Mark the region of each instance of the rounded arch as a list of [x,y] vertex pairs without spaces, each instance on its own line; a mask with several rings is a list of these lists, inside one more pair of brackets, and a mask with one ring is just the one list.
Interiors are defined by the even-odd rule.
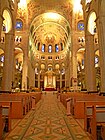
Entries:
[[3,25],[5,30],[3,30],[7,33],[10,32],[13,28],[12,18],[11,11],[10,13],[9,9],[4,9],[3,12],[3,16],[4,20],[3,21]]
[[80,72],[83,68],[84,70],[84,57],[85,49],[86,48],[82,47],[78,49],[77,54],[77,59],[78,65],[78,69]]
[[41,63],[41,70],[45,70],[46,69],[46,65],[43,63]]
[[88,18],[87,25],[87,29],[86,27],[87,31],[90,31],[88,32],[94,35],[96,28],[96,21],[95,21],[97,17],[96,12],[95,11],[91,11],[89,14],[87,20]]
[[15,65],[17,70],[22,71],[23,63],[23,50],[20,48],[19,47],[15,47],[14,53],[15,59]]
[[19,43],[15,45],[15,49],[16,48],[20,49],[23,53],[23,55],[24,55],[26,51],[25,47],[23,43]]
[[60,66],[57,62],[55,65],[55,69],[58,70],[60,69]]
[[78,49],[77,56],[77,61],[81,63],[82,63],[82,60],[84,60],[84,50],[85,52],[84,48],[79,50]]

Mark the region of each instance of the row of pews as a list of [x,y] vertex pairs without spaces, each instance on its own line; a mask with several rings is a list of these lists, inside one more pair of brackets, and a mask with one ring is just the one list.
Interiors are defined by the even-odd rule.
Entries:
[[41,92],[34,92],[28,93],[22,92],[24,93],[20,92],[17,92],[19,93],[12,93],[10,94],[6,93],[0,94],[0,140],[2,140],[3,132],[6,131],[4,132],[9,132],[11,129],[11,120],[14,119],[22,119],[31,109],[35,109],[35,105],[41,98]]
[[73,115],[75,119],[83,119],[84,121],[84,129],[89,135],[93,140],[105,140],[105,96],[98,96],[100,95],[96,93],[90,94],[89,94],[85,92],[69,92],[65,93],[59,94],[60,100],[67,109],[67,115]]

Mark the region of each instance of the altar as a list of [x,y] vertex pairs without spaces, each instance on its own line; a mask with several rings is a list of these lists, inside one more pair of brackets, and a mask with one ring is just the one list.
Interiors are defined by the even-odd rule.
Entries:
[[56,89],[52,87],[47,87],[46,86],[45,91],[56,91]]
[[44,90],[47,91],[55,91],[56,89],[56,77],[54,72],[50,70],[51,71],[47,71],[44,77]]

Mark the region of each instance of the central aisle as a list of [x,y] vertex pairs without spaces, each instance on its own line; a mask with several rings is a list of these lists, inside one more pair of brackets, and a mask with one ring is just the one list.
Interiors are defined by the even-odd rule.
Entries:
[[74,119],[72,116],[67,117],[65,108],[64,107],[57,99],[57,96],[51,92],[49,93],[43,94],[42,97],[41,101],[36,105],[36,109],[35,110],[31,110],[28,115],[26,115],[24,119],[18,125],[8,136],[5,140],[14,140],[12,139],[19,140],[89,140],[88,136],[87,135],[78,124]]
[[31,137],[34,140],[64,140],[72,140],[71,137],[71,135],[69,131],[65,121],[64,119],[64,115],[62,111],[62,110],[59,109],[59,105],[58,105],[56,96],[51,93],[48,93],[43,97],[40,108],[38,109],[34,115],[34,118],[31,125],[30,126],[23,139],[24,140],[29,140]]

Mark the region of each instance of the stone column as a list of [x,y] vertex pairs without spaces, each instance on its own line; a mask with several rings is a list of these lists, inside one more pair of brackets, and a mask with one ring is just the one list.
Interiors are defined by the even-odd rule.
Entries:
[[4,16],[0,15],[0,40],[1,42],[1,37],[2,27],[3,21],[3,17]]
[[86,40],[86,55],[85,68],[86,84],[87,91],[96,91],[96,79],[95,64],[95,59],[94,44],[94,36],[92,35],[88,32],[86,34],[86,38],[85,36]]
[[27,55],[28,54],[24,54],[23,59],[23,65],[22,78],[22,88],[23,90],[27,90],[27,86],[28,78],[28,73],[27,75],[28,71],[28,65],[27,58],[28,60]]
[[65,77],[65,87],[69,87],[69,65],[67,69],[66,68]]
[[34,87],[36,87],[36,74],[34,70],[35,75],[34,73],[35,83]]
[[77,88],[78,81],[77,78],[77,58],[76,54],[72,52],[72,79],[71,77],[72,82],[72,86],[74,89],[75,91]]
[[3,18],[2,13],[2,9],[1,6],[2,8],[1,2],[0,0],[0,42],[1,40],[1,34],[2,28]]
[[67,87],[67,69],[65,69],[65,87]]
[[71,81],[72,77],[72,61],[71,52],[70,54],[70,64],[69,68],[70,78],[69,77],[70,81],[70,88],[72,86],[71,83],[72,85]]
[[40,88],[40,73],[38,73],[38,88]]
[[60,88],[62,88],[62,73],[60,73]]
[[13,74],[14,63],[13,59],[14,55],[14,34],[10,33],[6,33],[5,36],[5,50],[4,57],[5,59],[3,69],[3,75],[2,86],[2,90],[10,91],[12,88]]
[[98,18],[100,19],[97,19],[98,31],[99,45],[100,59],[99,58],[100,63],[100,67],[101,77],[101,83],[100,92],[105,92],[105,16],[103,15]]
[[31,64],[31,62],[29,62],[28,67],[28,71],[29,83],[29,88],[32,87],[36,86],[35,85],[35,71]]

